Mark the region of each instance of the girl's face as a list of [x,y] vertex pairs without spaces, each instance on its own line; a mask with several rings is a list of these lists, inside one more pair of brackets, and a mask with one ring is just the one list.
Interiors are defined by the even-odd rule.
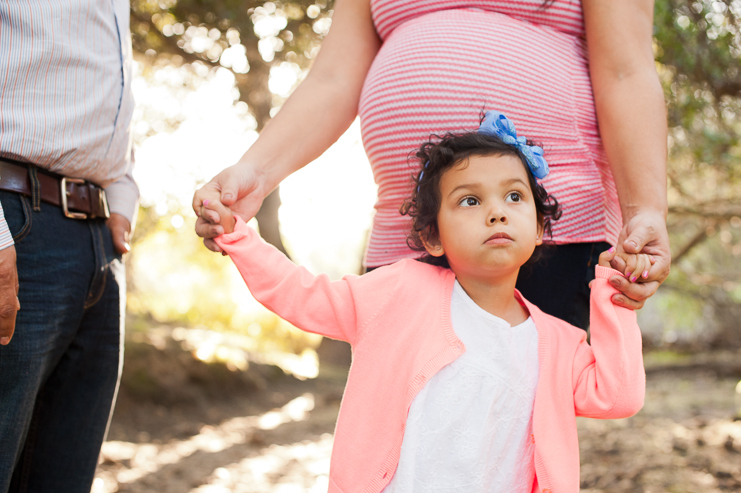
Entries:
[[542,229],[538,223],[534,198],[528,182],[527,170],[516,156],[472,156],[447,170],[440,178],[441,205],[437,218],[439,237],[425,242],[427,252],[434,256],[445,254],[452,269],[457,275],[484,277],[504,275],[517,271],[531,256],[536,246],[542,243]]

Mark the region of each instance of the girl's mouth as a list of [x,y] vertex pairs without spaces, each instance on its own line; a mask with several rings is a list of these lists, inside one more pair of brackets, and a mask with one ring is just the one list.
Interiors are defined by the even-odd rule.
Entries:
[[509,235],[503,232],[499,232],[501,233],[496,233],[488,238],[485,242],[485,244],[507,244],[512,242],[513,240]]

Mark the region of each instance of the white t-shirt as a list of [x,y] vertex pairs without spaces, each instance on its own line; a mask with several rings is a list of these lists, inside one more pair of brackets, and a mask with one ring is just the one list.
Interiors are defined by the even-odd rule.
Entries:
[[531,317],[514,328],[502,319],[485,311],[470,298],[456,280],[451,301],[451,318],[454,331],[466,347],[466,352],[433,376],[413,400],[408,414],[398,467],[383,493],[439,493],[443,492],[490,493],[531,493],[534,477],[532,429],[532,414],[538,377],[538,334]]

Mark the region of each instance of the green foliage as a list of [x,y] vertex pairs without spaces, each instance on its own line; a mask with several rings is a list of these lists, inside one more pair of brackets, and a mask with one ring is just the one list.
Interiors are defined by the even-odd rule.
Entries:
[[[141,208],[132,251],[127,259],[128,307],[135,328],[145,317],[157,323],[179,324],[189,327],[205,327],[212,330],[247,336],[252,342],[242,349],[263,353],[279,352],[301,354],[305,349],[317,347],[320,337],[301,331],[264,308],[252,298],[237,271],[229,259],[208,251],[194,232],[194,219],[192,214],[181,216],[182,211],[174,210],[160,217],[152,208]],[[144,325],[151,328],[151,322]]]
[[[741,152],[741,3],[730,0],[658,0],[655,11],[655,56],[667,103],[669,132],[669,210],[668,225],[674,258],[672,274],[655,300],[666,324],[665,331],[691,331],[697,326],[712,327],[721,335],[731,333],[741,334],[735,314],[741,286]],[[700,320],[710,314],[712,319]]]
[[153,210],[142,209],[140,216],[140,230],[131,256],[128,260],[129,268],[129,308],[136,314],[148,313],[158,321],[171,321],[190,325],[209,320],[209,325],[222,326],[237,308],[230,291],[229,264],[226,260],[206,250],[194,233],[194,219],[190,218],[179,228],[172,226],[172,215],[157,217]]

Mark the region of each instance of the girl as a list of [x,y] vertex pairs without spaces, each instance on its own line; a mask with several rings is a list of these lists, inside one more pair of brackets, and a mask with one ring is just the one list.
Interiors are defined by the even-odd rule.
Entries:
[[[591,346],[585,332],[544,313],[524,299],[515,288],[518,270],[528,261],[558,215],[558,205],[536,180],[549,172],[541,150],[516,135],[513,124],[500,113],[489,112],[477,132],[438,138],[423,145],[416,155],[424,165],[416,177],[416,188],[403,210],[414,221],[409,245],[426,253],[421,262],[409,258],[360,276],[349,276],[331,283],[325,275],[313,276],[267,244],[214,197],[201,212],[205,218],[219,212],[226,234],[215,239],[220,247],[230,255],[255,297],[271,310],[302,329],[349,342],[353,348],[353,360],[336,429],[330,476],[329,492],[428,492],[432,491],[577,493],[579,489],[579,454],[575,417],[625,418],[641,409],[645,390],[640,331],[633,311],[614,305],[609,299],[616,291],[606,280],[616,272],[609,267],[615,249],[602,253],[591,288]],[[647,277],[651,263],[647,256],[625,255],[626,270]]]

